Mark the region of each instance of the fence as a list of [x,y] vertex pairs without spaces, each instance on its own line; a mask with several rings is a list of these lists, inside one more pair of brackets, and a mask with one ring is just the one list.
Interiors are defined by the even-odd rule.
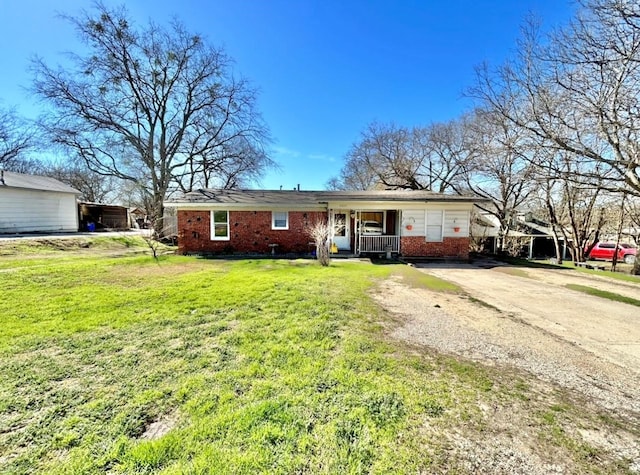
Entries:
[[400,236],[394,235],[365,235],[361,234],[359,237],[359,244],[358,249],[360,253],[375,252],[384,252],[388,251],[395,252],[399,252],[400,248]]

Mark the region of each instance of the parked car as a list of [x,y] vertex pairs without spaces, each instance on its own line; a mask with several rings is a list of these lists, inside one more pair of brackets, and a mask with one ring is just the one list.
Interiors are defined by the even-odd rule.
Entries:
[[364,234],[383,234],[383,229],[382,224],[375,221],[362,221],[361,228],[361,232]]
[[[611,242],[599,242],[593,247],[588,256],[590,259],[613,260],[614,253],[616,248],[616,244]],[[623,261],[628,264],[633,264],[635,261],[637,250],[632,244],[621,244],[618,245],[618,253],[617,257],[618,261]]]

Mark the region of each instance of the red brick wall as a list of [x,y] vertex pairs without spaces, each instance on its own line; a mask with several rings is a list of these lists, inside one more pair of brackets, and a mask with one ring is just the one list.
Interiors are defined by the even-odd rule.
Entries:
[[271,230],[272,216],[271,211],[229,211],[230,241],[211,241],[210,236],[210,210],[178,210],[178,238],[179,252],[234,253],[259,253],[263,254],[272,253],[269,244],[279,244],[276,248],[276,254],[290,253],[308,253],[314,248],[308,244],[312,241],[305,231],[305,226],[321,219],[326,220],[327,213],[314,211],[305,212],[289,211],[289,230]]
[[469,248],[470,240],[468,237],[454,238],[445,237],[442,242],[426,242],[424,236],[403,237],[401,239],[401,255],[405,257],[453,257],[465,259],[469,258]]

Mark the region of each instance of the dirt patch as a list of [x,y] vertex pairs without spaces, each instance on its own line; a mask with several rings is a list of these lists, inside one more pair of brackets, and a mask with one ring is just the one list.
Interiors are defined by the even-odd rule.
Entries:
[[[593,447],[600,460],[594,465],[607,466],[607,471],[640,473],[640,317],[636,307],[570,291],[563,286],[569,283],[577,283],[638,298],[636,287],[604,278],[589,278],[539,269],[525,269],[526,275],[503,268],[464,265],[458,266],[430,265],[420,270],[457,284],[463,288],[464,294],[441,293],[406,286],[399,277],[384,281],[372,296],[379,304],[397,317],[398,325],[388,330],[392,337],[417,346],[499,367],[506,375],[512,370],[525,379],[529,387],[540,395],[539,400],[513,401],[508,404],[485,408],[486,427],[480,433],[462,430],[455,434],[448,434],[449,445],[457,464],[453,469],[471,473],[581,473],[582,469],[566,461],[566,452],[554,449],[559,440],[569,440],[574,452],[584,451],[586,459],[591,456],[587,447]],[[550,396],[558,391],[573,399],[578,407],[585,407],[592,416],[566,415],[561,411],[549,414],[549,439],[532,428],[540,425],[540,417],[548,409]],[[594,414],[611,414],[618,422],[612,425],[600,424]]]
[[164,415],[159,418],[148,425],[144,433],[139,437],[144,440],[154,440],[160,438],[169,432],[177,425],[179,418],[178,412],[175,412],[170,414]]

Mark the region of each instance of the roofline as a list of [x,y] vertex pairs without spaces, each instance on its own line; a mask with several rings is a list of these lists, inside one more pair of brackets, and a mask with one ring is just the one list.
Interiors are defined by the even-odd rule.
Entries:
[[243,203],[207,201],[173,200],[163,201],[164,207],[183,207],[205,205],[209,205],[231,207],[242,207],[253,206],[270,207],[274,206],[319,207],[333,206],[336,204],[350,203],[354,204],[363,203],[393,203],[407,205],[412,205],[428,203],[457,203],[474,204],[479,202],[483,202],[486,200],[470,199],[457,199],[453,200],[441,199],[413,200],[392,200],[370,199],[372,200],[360,199],[347,200],[341,199],[336,200],[311,202],[307,203],[300,201],[279,201],[267,203],[252,203],[242,202]]
[[[385,203],[412,204],[437,202],[442,203],[470,203],[474,204],[488,202],[492,200],[475,196],[435,194],[432,196],[410,197],[411,191],[399,190],[385,190],[389,192],[387,196],[384,191],[343,192],[335,191],[308,191],[286,190],[256,190],[199,190],[192,192],[198,199],[178,198],[164,201],[164,206],[173,208],[186,207],[190,205],[210,205],[232,207],[261,206],[265,207],[282,206],[306,206],[329,205],[333,203],[371,203],[376,202]],[[261,203],[257,198],[253,203],[249,201],[233,202],[217,201],[216,196],[225,196],[225,191],[241,194],[245,192],[255,200],[255,193],[273,193],[277,197],[269,196],[270,203]],[[304,200],[297,200],[292,195],[306,195]],[[212,194],[211,198],[205,197],[207,192]],[[312,199],[313,195],[317,195],[317,200]],[[400,196],[392,196],[396,191]]]

